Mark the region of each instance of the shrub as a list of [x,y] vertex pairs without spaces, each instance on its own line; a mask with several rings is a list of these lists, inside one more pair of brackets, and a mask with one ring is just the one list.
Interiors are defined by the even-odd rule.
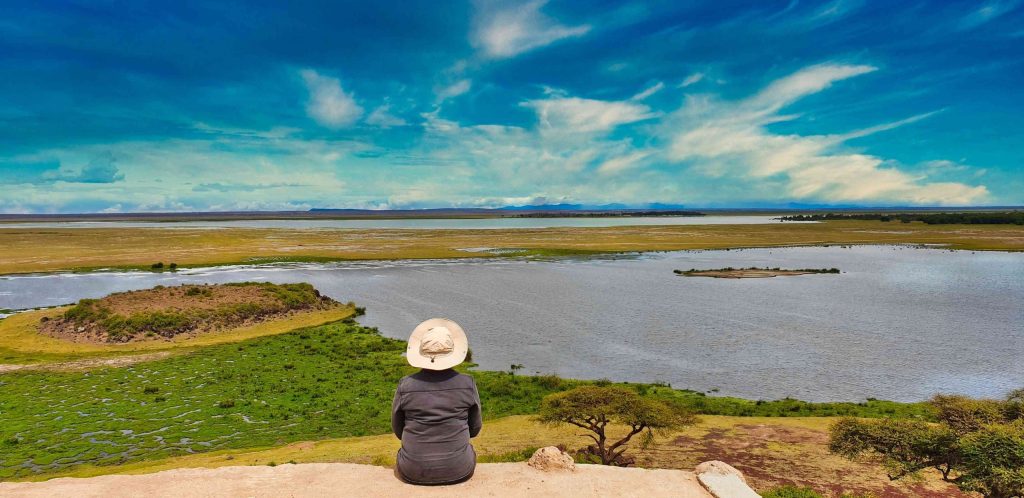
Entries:
[[158,262],[151,265],[151,269],[156,270],[160,270],[164,268],[164,264],[162,262]]
[[1024,420],[1021,416],[1021,401],[1016,391],[1004,401],[970,399],[962,396],[936,396],[929,402],[938,414],[939,424],[931,424],[918,420],[902,420],[886,419],[867,421],[850,418],[840,420],[831,428],[829,448],[833,452],[851,459],[866,454],[881,458],[892,480],[914,475],[924,469],[933,468],[939,471],[943,479],[956,485],[962,490],[978,492],[989,498],[1006,498],[1024,494]]
[[223,400],[219,402],[218,402],[217,406],[220,408],[233,408],[235,405],[235,401],[231,399],[226,399],[228,400]]
[[534,382],[546,389],[551,390],[558,390],[563,384],[563,380],[558,376],[554,374],[550,374],[548,375],[541,375],[533,378]]
[[[645,447],[654,439],[654,431],[664,431],[696,423],[696,417],[675,405],[650,397],[642,397],[632,390],[619,387],[582,386],[568,391],[552,394],[544,398],[541,404],[539,420],[551,424],[570,424],[592,432],[585,435],[595,441],[584,452],[599,458],[601,464],[624,466],[631,464],[631,460],[623,456],[627,445],[634,436],[642,433],[641,446]],[[619,423],[630,427],[630,431],[618,441],[609,442],[606,433],[608,423]]]
[[528,461],[537,450],[535,446],[500,454],[492,454],[482,455],[477,458],[478,463],[508,463]]
[[762,498],[825,498],[823,495],[809,488],[804,488],[788,485],[771,489],[761,494]]

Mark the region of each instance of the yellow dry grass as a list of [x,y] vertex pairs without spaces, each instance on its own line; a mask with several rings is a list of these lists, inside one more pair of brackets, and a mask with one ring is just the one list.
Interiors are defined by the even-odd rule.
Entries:
[[[640,467],[691,469],[701,462],[714,459],[726,461],[743,471],[756,489],[764,490],[783,484],[809,486],[821,491],[871,493],[880,496],[964,496],[953,487],[941,482],[933,474],[912,482],[890,482],[880,466],[870,463],[849,461],[829,453],[826,444],[828,428],[836,418],[782,418],[702,416],[699,425],[659,437],[652,446],[644,450],[634,447],[631,453],[637,455]],[[392,434],[294,443],[278,447],[240,450],[228,450],[140,462],[114,467],[83,466],[59,475],[47,475],[44,479],[62,476],[83,477],[107,474],[142,474],[177,468],[328,462],[392,465],[400,443]],[[502,455],[530,448],[561,444],[569,448],[578,448],[587,442],[576,428],[540,424],[528,416],[513,416],[485,422],[483,431],[473,442],[479,456]],[[612,434],[619,434],[622,428],[615,428]]]
[[351,306],[342,305],[331,309],[296,313],[284,317],[189,338],[182,336],[171,340],[156,339],[125,343],[96,344],[72,342],[40,334],[37,329],[41,318],[59,316],[67,307],[19,313],[0,321],[0,363],[17,364],[74,360],[85,358],[98,358],[172,350],[179,350],[239,341],[257,337],[285,333],[299,328],[316,326],[348,318],[355,312]]
[[120,267],[147,267],[156,261],[198,266],[267,261],[301,261],[477,257],[488,254],[462,250],[481,247],[523,249],[532,254],[676,250],[835,244],[934,244],[960,249],[1024,251],[1024,227],[1011,225],[940,225],[871,221],[832,221],[812,224],[785,223],[752,225],[625,226],[621,227],[477,230],[458,230],[222,229],[105,228],[85,229],[24,229],[0,228],[0,274]]

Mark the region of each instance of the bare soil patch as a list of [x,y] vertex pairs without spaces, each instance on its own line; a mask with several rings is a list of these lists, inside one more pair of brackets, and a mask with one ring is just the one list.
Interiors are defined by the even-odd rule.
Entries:
[[847,494],[870,496],[881,498],[965,498],[972,495],[960,491],[954,486],[940,481],[936,475],[925,471],[919,480],[890,481],[882,467],[875,461],[851,461],[830,453],[827,446],[828,436],[826,426],[816,427],[805,426],[783,419],[776,423],[744,423],[741,418],[735,420],[740,423],[718,425],[704,429],[700,428],[678,435],[639,454],[638,463],[643,466],[685,468],[699,461],[714,460],[726,461],[744,473],[753,488],[763,491],[785,485],[811,488],[827,496],[838,497]]
[[170,339],[182,336],[190,336],[259,323],[301,312],[330,309],[343,305],[321,294],[309,284],[232,283],[212,285],[185,285],[173,287],[160,286],[150,289],[112,294],[100,299],[83,299],[56,318],[46,319],[40,323],[39,330],[42,334],[75,342],[98,343],[121,343],[147,339]]

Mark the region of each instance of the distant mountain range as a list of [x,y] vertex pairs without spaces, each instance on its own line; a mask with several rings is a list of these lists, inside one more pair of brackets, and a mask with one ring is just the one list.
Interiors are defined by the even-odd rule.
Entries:
[[327,212],[344,213],[391,212],[397,213],[428,212],[457,212],[462,213],[473,212],[492,213],[496,211],[522,211],[543,212],[566,211],[587,211],[592,212],[615,211],[637,211],[680,210],[685,209],[685,205],[679,204],[651,203],[644,205],[629,205],[617,203],[594,205],[560,203],[558,204],[550,204],[507,206],[492,208],[435,208],[413,209],[381,210],[318,208],[310,209],[310,212]]
[[1024,210],[1023,206],[948,207],[866,206],[786,203],[774,206],[726,207],[705,207],[685,209],[682,204],[651,203],[646,205],[632,206],[617,203],[594,205],[560,203],[486,208],[367,209],[316,208],[305,211],[242,211],[186,212],[99,213],[29,214],[0,214],[0,222],[29,221],[199,221],[282,219],[438,218],[485,217],[667,216],[699,216],[707,214],[728,215],[745,214],[793,214],[818,212],[855,213],[973,212],[1017,211]]

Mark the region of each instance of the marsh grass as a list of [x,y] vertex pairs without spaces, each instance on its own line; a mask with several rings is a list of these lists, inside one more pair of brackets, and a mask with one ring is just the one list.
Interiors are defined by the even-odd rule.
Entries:
[[486,230],[347,230],[241,229],[223,230],[95,228],[45,229],[0,228],[0,274],[51,271],[88,271],[97,269],[150,270],[153,255],[176,261],[180,268],[234,264],[260,264],[286,262],[315,263],[349,260],[500,257],[503,253],[467,252],[464,248],[491,247],[499,250],[522,249],[511,254],[516,257],[526,256],[553,257],[644,251],[859,244],[932,244],[972,250],[1024,250],[1024,227],[1017,225],[956,225],[894,224],[878,221],[828,221],[820,223],[782,223],[758,225],[712,225]]
[[[17,372],[0,375],[0,410],[4,422],[0,428],[0,458],[0,480],[66,472],[83,465],[102,467],[216,451],[277,446],[292,442],[384,434],[390,431],[390,405],[398,379],[414,370],[404,361],[405,342],[381,336],[375,328],[362,327],[350,320],[236,343],[214,345],[186,354],[120,368],[104,368],[83,372]],[[691,391],[679,391],[665,385],[621,384],[617,384],[707,413],[780,416],[834,415],[928,417],[927,409],[919,405],[882,402],[816,404],[792,400],[761,402],[707,396]],[[471,370],[480,390],[485,419],[536,413],[541,399],[550,393],[597,382]]]

